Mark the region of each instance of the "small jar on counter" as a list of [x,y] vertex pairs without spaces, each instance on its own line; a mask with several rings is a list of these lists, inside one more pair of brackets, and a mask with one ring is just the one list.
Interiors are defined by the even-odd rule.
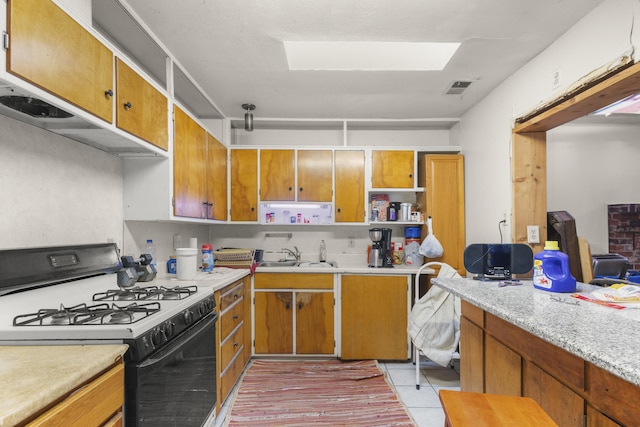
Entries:
[[214,265],[213,254],[213,249],[211,244],[203,244],[202,247],[202,271],[208,272],[213,270]]
[[170,274],[176,274],[176,256],[170,256],[170,258],[167,262],[167,272]]

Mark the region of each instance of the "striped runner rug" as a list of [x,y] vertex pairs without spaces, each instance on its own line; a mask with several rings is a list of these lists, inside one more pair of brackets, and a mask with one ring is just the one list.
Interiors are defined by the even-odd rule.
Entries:
[[233,427],[242,426],[348,426],[352,427],[361,426],[371,427],[378,426],[416,426],[375,360],[344,362],[337,360],[308,361],[278,360],[254,360],[246,372],[236,392],[234,401],[225,421],[225,426]]

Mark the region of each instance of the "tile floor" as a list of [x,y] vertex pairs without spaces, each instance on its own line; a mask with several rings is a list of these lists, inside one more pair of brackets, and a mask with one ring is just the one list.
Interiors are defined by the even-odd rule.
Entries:
[[[415,384],[415,366],[412,362],[402,363],[393,363],[379,362],[381,368],[387,372],[389,380],[395,388],[399,397],[409,411],[419,427],[444,427],[444,416],[437,393],[441,389],[448,389],[459,390],[459,359],[454,359],[450,367],[444,368],[423,357],[420,361],[421,373],[421,388],[417,390]],[[229,398],[216,418],[215,427],[222,426],[227,412],[230,399]]]

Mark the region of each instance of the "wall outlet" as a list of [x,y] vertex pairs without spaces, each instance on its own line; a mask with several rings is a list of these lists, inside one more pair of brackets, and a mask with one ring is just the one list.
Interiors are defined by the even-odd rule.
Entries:
[[552,71],[552,90],[556,90],[560,88],[562,83],[562,79],[561,70],[562,69],[558,68]]
[[355,246],[355,237],[351,236],[350,236],[346,239],[348,239],[347,246],[350,248],[354,248]]
[[527,228],[527,242],[533,244],[539,244],[540,242],[539,226],[535,225],[528,225]]
[[504,213],[503,211],[502,217],[500,223],[500,225],[505,226],[509,225],[508,224],[508,216],[506,210]]

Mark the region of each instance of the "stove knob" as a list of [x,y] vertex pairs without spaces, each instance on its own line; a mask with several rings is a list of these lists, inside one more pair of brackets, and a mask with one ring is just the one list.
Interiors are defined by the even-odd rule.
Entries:
[[151,333],[150,336],[150,340],[151,344],[153,347],[157,347],[161,342],[161,334],[159,328],[155,328]]
[[208,302],[209,301],[203,301],[199,306],[199,311],[200,315],[204,315],[209,311]]
[[172,321],[167,321],[165,327],[165,335],[167,338],[171,338],[174,334],[175,330],[175,323],[171,322]]
[[183,317],[186,325],[190,325],[193,321],[193,312],[190,310],[185,310]]
[[148,350],[151,345],[147,336],[143,336],[142,339],[142,345],[144,349]]

